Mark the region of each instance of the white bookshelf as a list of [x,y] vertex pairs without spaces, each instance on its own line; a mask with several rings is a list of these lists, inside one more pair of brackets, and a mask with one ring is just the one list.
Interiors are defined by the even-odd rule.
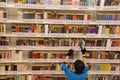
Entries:
[[1,36],[12,37],[50,37],[57,38],[57,37],[61,38],[65,37],[63,38],[92,38],[90,39],[94,38],[101,39],[99,38],[109,39],[107,38],[114,39],[114,38],[119,39],[120,38],[120,34],[99,34],[101,35],[95,34],[89,34],[83,35],[85,34],[71,33],[66,33],[68,34],[64,33],[47,33],[49,34],[41,33],[33,33],[19,32],[13,32],[10,34],[8,34],[4,32],[3,32],[1,33],[0,34]]
[[[13,40],[20,37],[29,38],[65,38],[63,39],[72,38],[76,38],[83,39],[81,38],[90,39],[102,39],[106,40],[106,45],[104,46],[98,47],[100,46],[86,46],[87,51],[111,51],[109,52],[115,51],[119,52],[120,50],[120,46],[118,46],[112,47],[112,40],[115,39],[119,40],[119,45],[120,43],[120,34],[114,33],[116,34],[106,34],[102,33],[103,27],[105,25],[115,25],[116,28],[118,24],[119,26],[120,24],[120,20],[99,20],[95,19],[94,21],[93,17],[96,18],[96,16],[91,13],[108,12],[106,11],[111,12],[117,11],[120,15],[120,2],[118,6],[104,6],[105,0],[101,0],[100,5],[98,7],[94,1],[95,0],[91,0],[88,5],[58,5],[38,4],[15,3],[7,2],[0,2],[0,8],[3,9],[8,12],[8,17],[12,16],[10,15],[12,14],[10,10],[16,11],[17,12],[20,10],[35,10],[35,11],[39,10],[43,11],[42,10],[44,11],[43,17],[44,15],[44,19],[37,19],[35,16],[35,19],[25,19],[18,15],[23,15],[24,11],[23,11],[18,14],[19,13],[15,13],[15,16],[13,15],[17,19],[7,18],[2,18],[0,19],[0,23],[4,25],[3,28],[3,32],[0,32],[0,36],[3,37],[7,37]],[[84,34],[80,33],[48,33],[48,24],[59,25],[98,25],[98,32],[97,34],[93,33],[88,33]],[[80,51],[80,48],[77,46],[28,46],[17,46],[15,45],[15,41],[12,41],[10,45],[6,46],[0,46],[0,51],[20,51],[18,50],[25,51],[33,50],[44,51],[67,51],[71,48],[75,50],[76,51]],[[41,64],[45,63],[49,64],[54,63],[62,63],[63,61],[63,59],[24,59],[20,58],[23,53],[19,55],[20,57],[17,59],[11,59],[13,58],[7,59],[0,59],[0,65],[3,64],[10,64],[14,63],[19,64]],[[60,11],[64,13],[67,11],[76,12],[74,11],[89,12],[84,14],[84,20],[70,20],[62,19],[64,20],[56,19],[49,19],[47,18],[48,14],[46,14],[50,11]],[[25,24],[36,24],[43,25],[44,23],[45,31],[44,33],[33,32],[27,33],[29,32],[8,32],[6,31],[10,31],[8,27],[9,24],[20,24],[18,25]],[[38,74],[39,75],[62,75],[60,74],[64,75],[64,72],[60,70],[59,71],[55,70],[51,71],[47,70],[39,71],[34,71],[30,70],[32,71],[1,71],[0,76],[3,75],[30,75],[28,74],[34,75]],[[88,63],[93,64],[120,64],[120,60],[118,59],[87,59]],[[120,75],[120,71],[94,71],[90,70],[88,74],[91,75]],[[90,20],[86,20],[87,15],[89,15],[88,13],[90,13],[91,18]],[[72,59],[68,61],[70,62],[68,63],[72,63],[76,60]],[[82,14],[83,14],[85,13],[81,13]]]
[[[49,75],[56,75],[54,74],[59,75],[64,75],[64,72],[62,71],[53,71],[55,70],[51,71],[46,71],[48,70],[44,71],[11,71],[5,72],[1,72],[0,75],[23,75],[36,74],[40,75],[44,74]],[[110,75],[119,75],[120,73],[120,72],[110,71],[112,72],[108,71],[89,71],[88,74],[91,75],[96,75],[94,74],[103,75],[107,75],[105,74]]]
[[76,25],[80,24],[89,25],[87,24],[92,25],[120,25],[120,20],[109,20],[111,21],[107,20],[97,20],[96,22],[92,22],[84,20],[79,21],[81,20],[61,20],[47,19],[31,19],[33,20],[28,19],[14,20],[6,19],[2,19],[1,21],[0,19],[0,23],[17,23],[28,24],[26,23],[31,24],[38,24],[36,23],[41,24],[76,24]]
[[88,10],[103,11],[119,11],[120,10],[119,6],[105,6],[103,5],[99,6],[95,6],[89,7],[91,6],[85,6],[71,5],[53,5],[39,4],[23,4],[15,3],[11,4],[13,3],[0,2],[0,7],[13,8],[29,9],[42,9],[51,10],[49,9],[56,10],[62,10],[60,9],[65,10]]
[[[77,51],[81,50],[76,46],[77,47],[69,46],[65,46],[67,47],[63,46],[57,46],[59,47],[54,46],[56,47],[46,46],[40,46],[42,47],[36,46],[18,46],[12,47],[14,46],[10,47],[12,46],[2,46],[1,48],[0,46],[0,50],[54,50],[52,51],[56,50],[60,51],[58,50],[69,50],[71,48],[75,50],[79,50]],[[89,51],[120,51],[120,47],[108,47],[110,48],[103,47],[96,47],[86,46],[86,49]]]
[[[0,63],[2,64],[3,63],[27,63],[25,64],[34,63],[42,63],[40,64],[45,63],[61,63],[65,60],[63,59],[32,59],[22,60],[8,59],[0,59]],[[115,59],[87,59],[87,62],[90,63],[95,63],[93,64],[101,63],[105,63],[103,64],[108,63],[112,63],[110,64],[115,63],[116,63],[116,64],[120,62],[120,60],[118,59],[113,60]],[[71,59],[67,62],[70,63],[72,63],[76,60],[72,59]]]

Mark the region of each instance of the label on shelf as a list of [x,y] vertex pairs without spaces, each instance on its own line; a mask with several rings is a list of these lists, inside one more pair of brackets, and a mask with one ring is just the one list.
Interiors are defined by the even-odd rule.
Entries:
[[[65,33],[50,33],[49,32],[48,37],[63,37],[61,38],[65,37],[64,38],[68,35]],[[70,37],[70,36],[69,35],[69,37]]]
[[36,21],[36,19],[22,19],[23,22],[27,22],[32,23],[30,22],[35,23]]
[[34,50],[34,47],[32,46],[16,46],[16,50]]
[[22,4],[18,3],[14,3],[14,6],[17,8],[25,8],[32,9],[36,9],[36,7],[37,9],[36,4],[26,4],[20,3]]
[[97,34],[93,33],[95,34],[87,33],[85,36],[85,38],[101,38],[101,36]]
[[102,33],[101,38],[120,38],[120,34],[103,34]]
[[117,38],[115,34],[109,34],[109,38]]
[[36,22],[34,23],[40,23],[38,24],[42,23],[40,24],[45,23],[45,20],[43,19],[36,19]]
[[71,37],[72,38],[84,38],[86,36],[84,34],[80,33],[81,34],[77,33],[69,33],[65,36],[69,38]]
[[114,51],[120,51],[120,47],[119,46],[117,47],[110,47],[109,50]]
[[9,46],[0,46],[0,50],[9,50]]
[[88,10],[89,8],[89,6],[78,6],[78,10]]
[[119,10],[119,6],[105,6],[104,5],[103,10]]
[[45,19],[46,22],[52,24],[65,24],[65,20],[61,20],[49,19]]
[[105,50],[105,47],[98,47],[86,46],[86,49],[89,50]]
[[18,37],[45,37],[45,33],[33,33],[21,32],[12,32],[12,35]]
[[115,64],[114,60],[106,59],[87,59],[87,62],[90,63],[113,63],[114,62]]
[[65,24],[87,24],[88,21],[82,20],[65,20]]
[[120,34],[115,34],[115,36],[114,34],[115,38],[120,38]]
[[96,20],[97,24],[101,24],[110,25],[114,25],[112,24],[116,25],[119,25],[120,24],[120,20],[97,20],[97,22]]
[[60,6],[60,9],[64,10],[68,10],[72,9],[72,6],[68,5],[64,5]]

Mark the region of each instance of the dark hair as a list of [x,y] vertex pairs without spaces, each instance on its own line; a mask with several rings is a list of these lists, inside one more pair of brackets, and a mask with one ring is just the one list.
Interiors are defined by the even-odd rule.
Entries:
[[78,61],[77,59],[74,63],[75,73],[79,74],[83,72],[85,65],[83,62],[84,61],[82,61],[78,59]]

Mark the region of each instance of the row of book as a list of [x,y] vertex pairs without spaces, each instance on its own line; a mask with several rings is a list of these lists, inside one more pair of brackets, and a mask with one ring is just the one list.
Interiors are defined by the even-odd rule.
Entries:
[[28,67],[28,65],[24,64],[16,64],[13,63],[9,64],[0,64],[0,71],[4,71],[2,72],[7,71],[25,71],[29,70]]
[[[0,59],[5,60],[20,60],[24,59],[22,60],[26,59],[24,60],[29,59],[27,60],[31,59],[35,59],[33,60],[37,59],[35,60],[44,59],[64,59],[67,53],[68,52],[59,52],[61,53],[57,52],[45,52],[33,51],[29,51],[28,50],[27,55],[23,55],[27,53],[24,53],[24,50],[23,52],[21,51],[1,51],[0,54]],[[120,53],[118,52],[96,52],[91,51],[86,53],[87,54],[87,58],[90,59],[111,59],[109,60],[114,59],[120,59]],[[71,56],[70,59],[74,59],[75,57],[76,56]]]
[[[53,12],[47,14],[47,19],[52,19],[65,20],[90,20],[90,15],[88,14],[74,15],[76,14],[70,14],[62,13],[64,14],[54,13],[55,12],[51,13]],[[120,15],[118,14],[103,14],[99,15],[99,14],[95,17],[97,17],[96,20],[120,20]],[[34,12],[22,12],[22,15],[24,16],[20,16],[22,19],[43,19],[44,18],[42,14],[37,14]],[[19,17],[19,15],[17,16]]]
[[2,10],[0,10],[0,19],[6,19],[7,17],[7,12]]
[[0,64],[0,71],[32,71],[30,70],[35,71],[39,71],[48,70],[52,71],[51,70],[61,71],[62,69],[61,68],[61,64],[59,63],[53,64],[55,63],[47,64],[23,64],[25,63],[21,64],[17,64],[11,63],[9,64],[10,63],[6,64]]
[[[74,14],[61,13],[53,12],[48,12],[47,15],[47,19],[51,19],[66,20],[90,20],[90,16],[91,18],[90,14],[78,14],[80,15]],[[44,19],[44,17],[43,12],[31,11],[18,11],[18,19]],[[100,14],[98,13],[96,17],[96,20],[120,20],[120,15],[118,14]],[[0,18],[2,19],[6,19],[7,17],[7,12],[2,10],[0,12]]]
[[[49,27],[50,25],[49,32],[52,33],[85,33],[85,26],[84,26],[80,25],[82,26],[78,25],[78,26],[67,25],[59,27],[55,26],[50,24]],[[91,28],[90,31],[92,30]]]
[[5,60],[22,60],[22,54],[23,56],[22,51],[1,51],[0,54],[0,59]]
[[[96,26],[81,26],[83,25],[78,26],[80,25],[76,26],[70,25],[60,26],[56,27],[58,26],[54,25],[49,24],[48,27],[48,33],[82,33],[80,34],[89,33],[93,34],[91,33],[97,34],[98,32],[98,27]],[[44,33],[45,31],[45,27],[44,26],[46,25],[42,25],[34,24],[35,25],[30,25],[26,27],[27,26],[23,26],[15,25],[11,26],[11,32],[27,32],[36,33],[34,32],[39,33]]]
[[62,69],[61,68],[61,64],[57,63],[58,64],[45,65],[46,66],[41,65],[43,66],[39,65],[32,65],[32,69],[33,71],[44,70],[52,70],[61,71]]
[[[28,54],[28,58],[31,59],[64,59],[66,55],[66,53],[47,53],[41,52],[29,51]],[[69,57],[72,58],[74,57]]]
[[[0,59],[5,60],[16,60],[29,59],[27,60],[32,59],[64,59],[67,53],[63,52],[58,53],[58,52],[53,53],[55,52],[51,53],[53,52],[48,53],[50,52],[46,52],[32,51],[28,51],[28,52],[27,56],[23,54],[27,54],[23,52],[25,51],[1,51],[0,54]],[[73,56],[71,56],[70,59],[73,59]]]
[[0,78],[0,80],[68,80],[63,76],[64,77],[57,76],[57,77],[46,75],[13,75],[11,76],[3,76],[3,78]]
[[101,46],[101,47],[106,45],[106,40],[101,39],[103,40],[99,40],[95,39],[97,40],[93,39],[95,40],[85,40],[85,44],[86,42],[85,46]]
[[1,0],[0,2],[7,2],[7,0]]
[[[53,77],[45,75],[19,75],[17,76],[9,76],[4,78],[0,78],[0,80],[68,80],[64,77]],[[120,80],[120,76],[118,75],[119,76],[115,75],[111,75],[113,76],[107,75],[96,75],[94,80]],[[85,80],[92,80],[88,78],[88,79]]]
[[[30,39],[32,40],[28,39],[30,40],[26,39],[19,39],[16,41],[16,45],[19,46],[23,45],[26,46],[79,46],[80,44],[80,40],[78,39],[56,39],[58,38],[54,39],[50,39],[46,38],[48,39]],[[104,46],[105,47],[106,46],[106,42],[108,42],[104,39],[88,39],[90,40],[86,39],[85,42],[86,43],[85,46],[96,46],[103,47]],[[111,48],[112,47],[116,47],[120,46],[120,41],[116,39],[114,40],[112,40]]]
[[92,33],[97,34],[98,32],[98,27],[94,26],[90,27],[91,26],[88,26],[86,32],[87,30],[87,34],[88,33],[94,34]]
[[120,76],[118,75],[96,75],[94,80],[120,80]]
[[[70,39],[66,38],[68,39],[58,38],[40,38],[42,39],[36,38],[31,39],[29,38],[30,39],[24,38],[20,38],[19,40],[19,37],[16,41],[16,45],[19,46],[23,46],[21,45],[26,46],[79,46],[81,41],[81,39],[75,38]],[[101,47],[105,47],[107,42],[107,40],[105,39],[85,39],[85,44],[86,42],[85,46],[91,46],[95,47],[96,46]],[[0,46],[8,46],[9,44],[9,39],[6,38],[8,37],[1,37],[0,40]],[[112,39],[111,42],[110,46],[112,47],[116,47],[120,46],[120,42],[119,39]]]
[[8,46],[9,42],[8,44],[8,41],[6,41],[0,40],[0,46]]
[[9,41],[8,38],[4,37],[0,37],[0,46],[8,46],[9,45]]
[[[3,71],[1,72],[6,71],[62,71],[61,64],[62,63],[58,63],[44,64],[16,64],[13,63],[9,64],[0,64],[0,71]],[[116,72],[120,72],[120,65],[118,64],[89,64],[89,70],[98,71],[111,71],[109,72],[113,71]],[[73,64],[67,64],[68,68],[74,71],[74,67]]]
[[[21,45],[28,46],[79,46],[80,44],[80,39],[65,39],[55,38],[53,39],[49,38],[45,38],[41,39],[43,38],[39,39],[28,39],[24,38],[22,39],[17,39],[16,44],[18,46],[23,46]],[[102,39],[88,39],[90,40],[86,39],[85,42],[86,42],[85,46],[101,46],[101,47],[106,45],[106,40]]]
[[[66,55],[66,53],[61,53],[63,52],[59,53],[47,53],[41,52],[29,51],[28,54],[28,58],[31,59],[64,59]],[[73,56],[70,56],[70,59],[73,59]]]
[[[24,56],[26,56],[25,59],[64,59],[67,53],[68,52],[59,52],[61,53],[57,52],[46,52],[32,51],[28,51],[28,52],[27,56],[23,54],[27,54],[21,51],[1,51],[0,54],[0,59],[6,60],[4,59],[9,60],[22,60]],[[87,58],[94,59],[120,59],[120,53],[118,52],[95,52],[91,51],[86,53],[87,54]],[[73,59],[74,57],[75,56],[71,56],[70,59]]]
[[89,1],[83,0],[82,1],[78,0],[14,0],[14,3],[18,3],[19,5],[19,3],[28,4],[41,4],[54,5],[79,5],[84,6],[89,4]]
[[[88,0],[81,0],[83,1],[79,0],[13,0],[13,3],[23,4],[21,3],[26,4],[41,4],[54,5],[76,5],[85,6],[89,4],[91,2]],[[118,0],[105,0],[104,5],[105,6],[118,6],[120,1]],[[100,2],[103,0],[97,0],[96,3],[97,6],[100,6]],[[2,0],[2,2],[6,2],[6,0]]]
[[87,58],[94,59],[120,59],[120,53],[118,52],[87,52]]
[[72,40],[70,43],[70,39],[50,39],[46,38],[48,39],[35,39],[37,40],[33,39],[19,39],[16,41],[16,45],[19,46],[23,45],[26,46],[67,46],[72,45],[73,46],[78,45]]
[[[64,20],[90,20],[90,15],[86,15],[80,14],[82,15],[69,14],[61,14],[54,12],[52,13],[48,13],[47,16],[48,14],[48,19],[55,19]],[[87,18],[85,19],[85,16],[87,16]]]
[[105,0],[104,5],[107,6],[118,6],[120,2],[119,0]]
[[[27,71],[29,70],[32,71],[30,70],[35,71],[40,71],[49,70],[49,71],[53,70],[58,71],[62,71],[61,66],[61,64],[59,63],[55,63],[57,64],[51,63],[53,64],[41,64],[43,65],[39,64],[30,64],[32,65],[28,64],[8,64],[2,65],[1,63],[0,67],[0,71]],[[112,71],[119,72],[120,70],[120,65],[112,64],[90,64],[89,66],[89,70],[102,71]],[[73,64],[67,64],[68,68],[69,68],[74,71],[74,69]]]
[[[22,13],[22,18],[25,19],[43,19],[44,18],[43,13],[39,13],[32,11],[34,12],[24,12]],[[21,15],[18,15],[18,18],[21,17]]]
[[[46,32],[51,33],[76,33],[87,34],[91,33],[89,34],[98,34],[99,26],[93,26],[95,25],[90,26],[84,25],[86,26],[80,25],[67,25],[61,26],[63,25],[60,26],[56,25],[48,24],[48,31]],[[45,27],[44,26],[46,25],[41,25],[35,24],[33,25],[28,25],[30,26],[26,25],[22,26],[16,25],[11,26],[11,32],[30,32],[35,33],[33,32],[40,33],[45,33]],[[116,26],[112,25],[114,26],[109,25],[105,25],[103,26],[102,27],[102,34],[120,34],[120,26]],[[1,26],[0,31],[3,31],[3,26]]]
[[98,27],[96,26],[88,26],[84,25],[86,26],[80,25],[68,25],[61,27],[57,27],[53,25],[50,24],[49,26],[50,26],[49,32],[52,33],[78,33],[85,34],[89,33],[94,34],[92,33],[97,34],[98,32]]
[[[61,14],[54,12],[49,12],[51,13],[47,13],[47,19],[53,19],[66,20],[90,20],[90,15],[80,14],[82,15],[70,14],[65,13]],[[30,12],[20,12],[19,10],[18,14],[18,18],[27,19],[44,19],[43,13],[42,12],[40,13],[34,12],[36,11]]]
[[[80,1],[81,0],[22,0],[24,1],[15,0],[14,3],[20,3],[33,4],[37,4],[37,3],[41,4],[54,5],[79,5],[83,6],[88,5],[90,1],[86,0],[88,1],[84,0]],[[107,6],[118,6],[120,1],[118,0],[105,0],[104,5]],[[97,4],[99,7],[100,3],[100,0],[97,0],[96,2],[96,6]]]
[[[54,5],[75,5],[86,6],[90,4],[90,1],[88,0],[81,0],[83,1],[79,0],[13,0],[13,3],[24,4],[41,4]],[[120,1],[118,0],[105,0],[104,5],[105,6],[118,6]],[[98,6],[100,6],[100,2],[103,0],[96,0],[95,4]],[[6,0],[2,0],[1,2],[8,2]]]
[[[99,28],[99,26],[88,26],[84,25],[86,26],[80,25],[75,26],[77,25],[68,25],[60,26],[49,24],[48,25],[48,31],[46,31],[48,33],[73,33],[88,34],[98,34]],[[26,25],[22,26],[18,25],[12,25],[11,28],[11,32],[19,32],[34,33],[45,33],[45,26],[46,25],[41,25],[35,24],[33,25]],[[102,33],[100,34],[107,34],[105,35],[114,34],[120,34],[120,26],[114,26],[104,25],[106,26],[102,26]],[[3,32],[4,28],[3,30],[3,25],[1,25],[0,28],[0,32]]]
[[3,52],[5,51],[1,52],[0,53],[0,59],[10,59],[11,55],[10,57],[10,52],[8,51]]
[[[88,64],[88,72],[89,70],[93,71],[107,71],[106,68],[108,64]],[[66,65],[68,66],[67,67],[74,72],[75,71],[74,66],[74,65],[70,63]],[[115,66],[113,67],[117,67],[119,66]],[[104,67],[103,68],[103,66],[104,66]],[[111,67],[111,66],[110,65],[110,67]],[[120,66],[119,67],[120,69]],[[105,70],[103,70],[103,69],[104,69]]]
[[11,32],[22,32],[35,33],[35,32],[38,33],[44,33],[45,31],[44,27],[41,25],[35,24],[37,25],[31,25],[27,27],[14,25],[12,26],[11,27]]
[[120,34],[120,26],[108,25],[104,25],[102,29],[103,29],[102,32],[104,34]]
[[120,72],[120,65],[112,64],[93,64],[89,65],[90,70],[103,71],[111,71]]
[[120,20],[120,15],[118,14],[98,14],[97,16],[97,20]]

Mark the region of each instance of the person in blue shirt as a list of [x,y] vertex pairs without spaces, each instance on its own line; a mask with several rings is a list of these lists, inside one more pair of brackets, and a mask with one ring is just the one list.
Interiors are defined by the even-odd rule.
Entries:
[[[86,79],[88,75],[88,67],[87,62],[85,57],[83,57],[83,60],[78,59],[73,63],[75,71],[69,69],[66,63],[71,55],[73,55],[74,51],[75,50],[71,49],[68,51],[68,53],[63,63],[62,64],[62,69],[64,70],[65,74],[68,79],[69,80],[86,80]],[[83,55],[84,53],[85,55],[86,49],[81,47],[81,51]]]

